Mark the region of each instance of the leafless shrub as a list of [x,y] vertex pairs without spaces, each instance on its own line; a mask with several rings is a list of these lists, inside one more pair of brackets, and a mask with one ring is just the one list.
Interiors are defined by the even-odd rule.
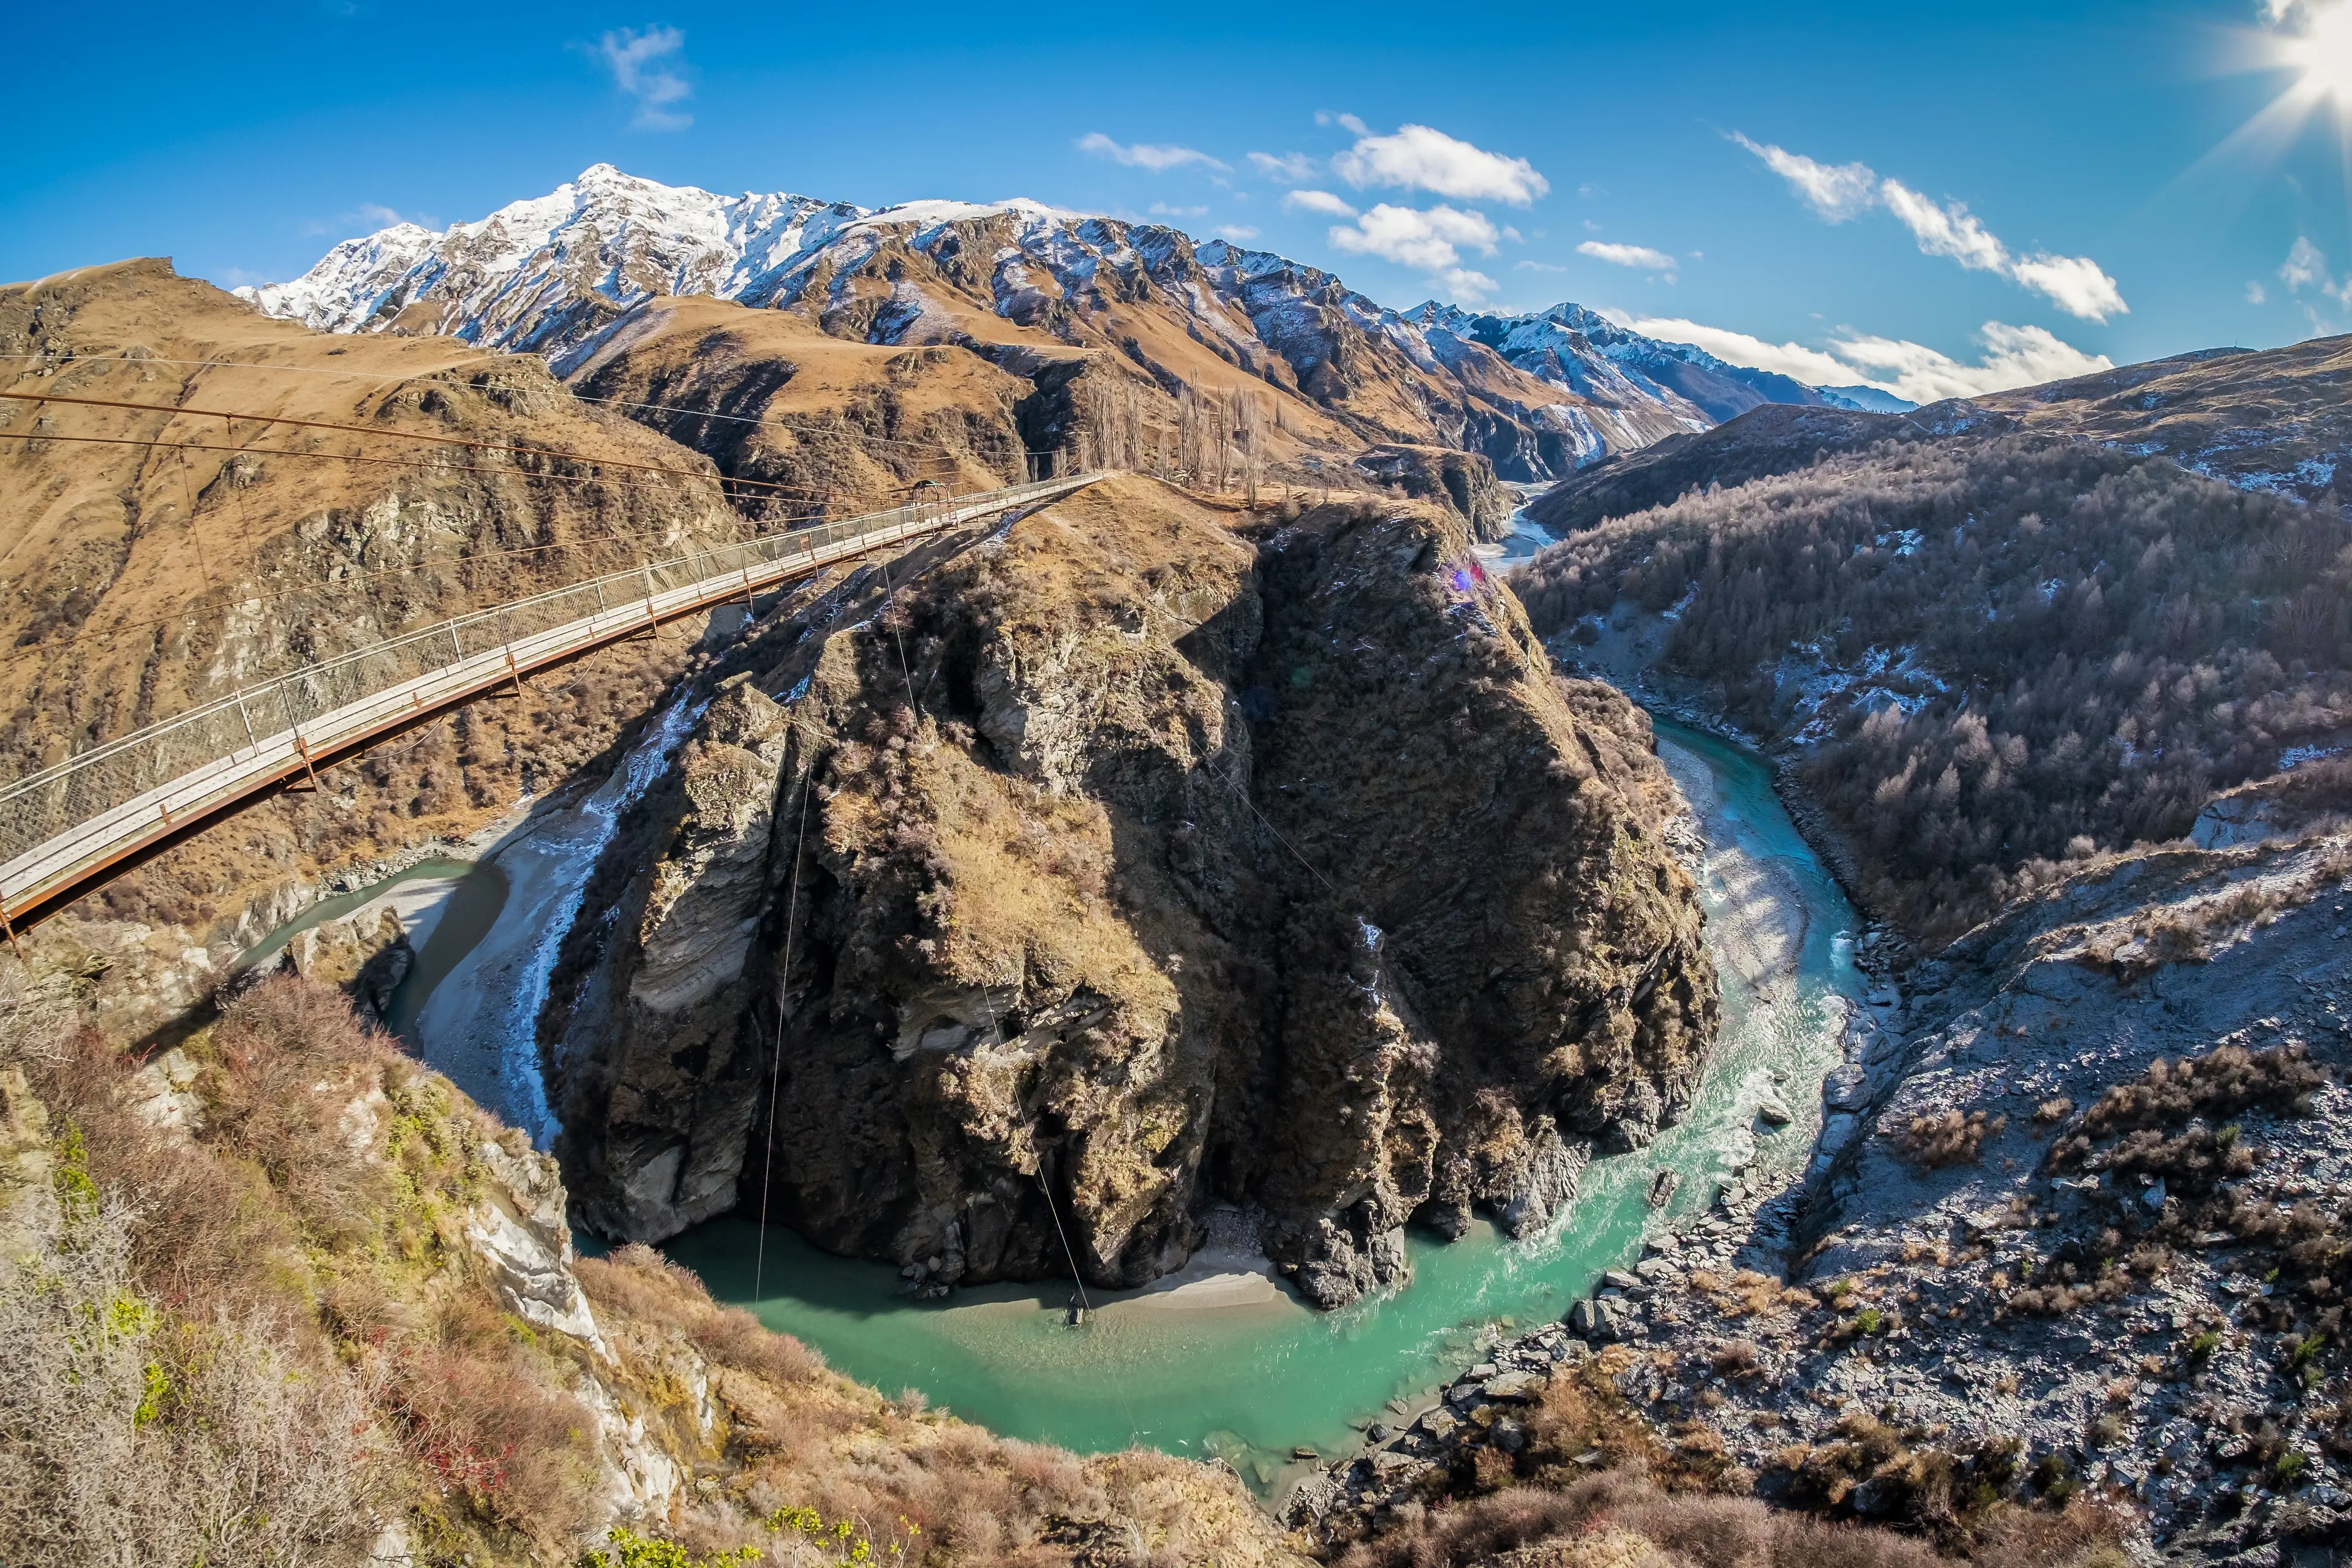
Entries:
[[1939,1561],[1927,1546],[1886,1531],[1828,1522],[1800,1513],[1774,1510],[1752,1500],[1670,1494],[1631,1474],[1610,1473],[1577,1480],[1559,1491],[1517,1488],[1428,1515],[1402,1530],[1353,1548],[1340,1561],[1344,1568],[1462,1568],[1468,1564],[1606,1563],[1667,1564],[1674,1568],[1930,1568]]
[[785,1386],[814,1381],[824,1372],[824,1357],[794,1338],[768,1330],[748,1311],[714,1303],[698,1277],[641,1243],[617,1248],[608,1258],[580,1258],[575,1268],[592,1301],[611,1305],[635,1317],[657,1319],[678,1326],[698,1349],[713,1361],[756,1373]]
[[1952,1109],[1940,1114],[1914,1117],[1896,1137],[1897,1152],[1913,1163],[1930,1169],[1977,1162],[1986,1137],[1997,1135],[2006,1127],[2006,1116],[1989,1117],[1982,1110],[1967,1113]]
[[2200,1116],[2219,1121],[2259,1106],[2277,1111],[2294,1110],[2326,1080],[2323,1069],[2309,1059],[2307,1047],[2297,1042],[2256,1051],[2225,1045],[2201,1057],[2153,1062],[2140,1082],[2112,1087],[2083,1115],[2082,1130],[2094,1137]]
[[134,1289],[130,1217],[120,1205],[75,1209],[44,1247],[0,1277],[0,1527],[13,1556],[68,1568],[201,1562],[291,1565],[356,1561],[370,1527],[376,1468],[365,1394],[348,1373],[308,1361],[262,1311],[173,1327]]
[[1711,1365],[1718,1375],[1728,1377],[1741,1377],[1752,1375],[1759,1370],[1760,1355],[1759,1348],[1753,1341],[1744,1339],[1727,1342],[1717,1350],[1711,1358]]

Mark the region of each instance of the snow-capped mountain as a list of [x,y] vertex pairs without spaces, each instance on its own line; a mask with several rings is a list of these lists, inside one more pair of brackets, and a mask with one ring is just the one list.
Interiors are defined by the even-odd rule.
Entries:
[[1027,200],[984,204],[926,200],[875,210],[787,194],[727,195],[647,182],[600,163],[555,191],[437,233],[407,223],[336,246],[301,279],[239,291],[267,311],[324,330],[447,332],[488,347],[543,353],[561,374],[587,363],[630,313],[661,296],[698,295],[803,314],[834,336],[874,343],[962,343],[1022,374],[1070,349],[1110,350],[1168,392],[1244,378],[1296,395],[1353,437],[1484,450],[1506,479],[1545,479],[1675,433],[1708,428],[1763,401],[1846,404],[1844,399],[1626,331],[1572,303],[1530,316],[1496,316],[1429,303],[1406,313],[1381,307],[1320,269],[1218,240],[1202,246],[1170,226],[1066,212]]
[[1637,333],[1581,305],[1565,302],[1537,313],[1509,316],[1467,311],[1456,307],[1425,305],[1418,314],[1489,347],[1530,374],[1588,395],[1622,399],[1644,396],[1696,409],[1706,429],[1765,403],[1853,407],[1852,400],[1828,390],[1808,386],[1782,374],[1731,364],[1695,346],[1664,342]]

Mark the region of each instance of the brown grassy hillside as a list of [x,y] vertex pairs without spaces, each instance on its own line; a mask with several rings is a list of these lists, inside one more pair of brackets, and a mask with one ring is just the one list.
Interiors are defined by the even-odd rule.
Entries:
[[450,339],[331,338],[271,319],[157,260],[89,268],[0,290],[0,391],[255,414],[483,442],[478,448],[289,426],[55,404],[0,403],[0,632],[13,649],[0,679],[0,767],[27,768],[290,665],[550,584],[741,531],[707,461],[616,415],[576,403],[535,358],[485,355]]
[[[711,1301],[697,1279],[644,1248],[574,1261],[551,1163],[353,1018],[339,994],[279,976],[231,1004],[218,1024],[143,1070],[75,1020],[58,977],[0,956],[0,1520],[12,1554],[63,1568],[135,1563],[575,1564],[591,1546],[620,1545],[620,1561],[686,1563],[687,1557],[630,1556],[627,1537],[796,1564],[845,1561],[866,1540],[878,1561],[1054,1566],[1081,1561],[1091,1540],[1150,1542],[1153,1562],[1294,1563],[1231,1473],[1144,1451],[1091,1458],[1003,1438],[840,1378],[806,1348]],[[821,1547],[804,1529],[812,1510],[828,1535]]]
[[[961,346],[896,347],[831,337],[803,315],[697,297],[664,297],[643,303],[612,329],[568,377],[572,387],[712,458],[728,475],[789,487],[753,504],[764,513],[805,512],[811,497],[824,496],[835,515],[895,505],[919,479],[966,491],[1017,482],[1028,473],[1015,408],[1034,386]],[[1085,357],[1046,339],[1035,346],[1041,363]]]
[[2352,368],[2352,337],[2336,335],[2265,351],[2209,350],[1972,400],[1981,407],[2011,417],[2028,432],[2068,435],[2167,455],[2197,471],[2234,483],[2307,499],[2340,492],[2336,472],[2352,448],[2352,409],[2342,391]]

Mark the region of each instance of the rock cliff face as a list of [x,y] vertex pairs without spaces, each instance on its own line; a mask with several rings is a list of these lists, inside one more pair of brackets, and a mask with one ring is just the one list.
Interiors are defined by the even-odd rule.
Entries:
[[1566,1203],[1589,1145],[1637,1146],[1687,1102],[1715,1018],[1693,890],[1659,836],[1672,797],[1639,713],[1604,689],[1557,681],[1511,597],[1478,568],[1458,516],[1407,502],[1327,507],[1286,524],[1249,523],[1142,480],[1116,479],[961,546],[820,584],[769,617],[668,781],[622,832],[570,935],[543,1030],[565,1106],[566,1155],[589,1222],[614,1237],[659,1237],[742,1200],[826,1247],[900,1263],[916,1289],[1069,1272],[1104,1285],[1136,1285],[1181,1264],[1216,1202],[1257,1211],[1263,1242],[1312,1299],[1331,1305],[1406,1276],[1402,1227],[1415,1217],[1456,1234],[1478,1206],[1517,1232]]
[[1355,468],[1413,499],[1432,501],[1451,508],[1467,522],[1475,538],[1489,542],[1507,532],[1517,498],[1496,480],[1493,464],[1480,454],[1392,443],[1371,447],[1354,461]]

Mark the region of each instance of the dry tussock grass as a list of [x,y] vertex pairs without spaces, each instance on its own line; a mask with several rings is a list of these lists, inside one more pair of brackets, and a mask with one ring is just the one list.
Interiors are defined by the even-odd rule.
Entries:
[[1747,1269],[1738,1270],[1727,1279],[1708,1269],[1694,1270],[1688,1279],[1692,1291],[1703,1297],[1722,1315],[1752,1318],[1765,1316],[1781,1310],[1807,1310],[1820,1304],[1812,1292],[1789,1284],[1771,1276]]
[[[1558,1489],[1520,1488],[1426,1514],[1403,1529],[1351,1549],[1340,1561],[1343,1568],[1930,1568],[1946,1560],[1927,1543],[1891,1531],[1773,1509],[1752,1499],[1672,1494],[1636,1475],[1616,1472],[1581,1478]],[[2094,1516],[2026,1516],[2021,1511],[1988,1524],[1981,1539],[1991,1551],[1977,1559],[2014,1568],[2094,1568],[2117,1538],[2115,1521]]]
[[906,865],[932,926],[935,961],[948,973],[974,984],[998,984],[1027,963],[1051,989],[1083,984],[1139,1009],[1164,1013],[1176,1007],[1176,994],[1108,896],[1115,853],[1108,817],[1099,802],[1079,795],[1064,795],[982,765],[928,718],[917,722],[903,710],[874,722],[864,740],[839,745],[827,763],[838,790],[824,805],[827,852],[843,858],[878,853]]
[[2201,1057],[2152,1062],[2140,1082],[2110,1087],[2083,1116],[2082,1130],[2094,1136],[2187,1120],[2194,1116],[2226,1118],[2257,1107],[2288,1112],[2326,1081],[2323,1069],[2309,1058],[2307,1047],[2297,1042],[2256,1051],[2225,1045]]

